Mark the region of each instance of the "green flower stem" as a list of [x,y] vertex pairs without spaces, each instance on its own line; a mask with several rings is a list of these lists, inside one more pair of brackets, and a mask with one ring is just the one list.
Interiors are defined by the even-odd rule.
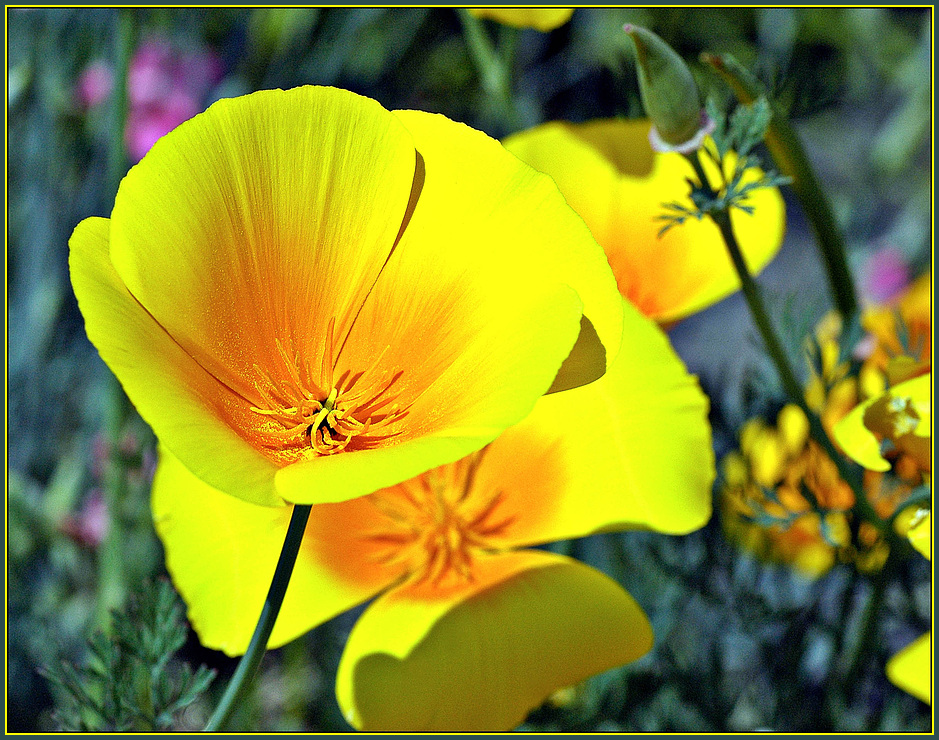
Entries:
[[[506,80],[511,83],[511,71],[514,64],[516,47],[519,35],[519,29],[511,26],[500,24],[498,29],[499,33],[498,38],[498,48],[501,58],[501,63],[506,72]],[[511,93],[510,88],[507,92]]]
[[512,71],[515,43],[516,29],[505,29],[500,35],[501,54],[496,51],[487,35],[482,21],[464,8],[458,8],[458,14],[462,25],[467,46],[479,76],[482,87],[493,104],[500,123],[510,131],[514,131],[520,128],[519,116],[512,93]]
[[852,690],[858,682],[867,657],[880,642],[876,633],[885,597],[887,584],[891,581],[901,556],[896,549],[891,548],[883,567],[868,579],[870,590],[861,615],[855,623],[855,628],[843,643],[843,652],[838,658],[832,678],[837,685],[847,691]]
[[[847,325],[859,310],[854,285],[846,259],[846,245],[832,213],[831,206],[797,135],[785,114],[770,100],[772,115],[765,137],[765,142],[776,164],[782,173],[792,178],[792,186],[813,228],[826,270],[832,298]],[[730,55],[715,55],[701,54],[701,60],[711,66],[728,84],[742,103],[748,104],[765,95],[765,91],[757,80]]]
[[[108,455],[104,474],[103,491],[109,517],[108,528],[98,552],[98,584],[94,623],[105,632],[110,629],[109,611],[120,606],[125,593],[123,558],[123,542],[121,508],[127,492],[126,468],[120,448],[123,430],[130,413],[130,404],[119,382],[113,375],[108,378],[105,427]],[[110,143],[107,162],[108,195],[112,200],[127,169],[127,161],[124,140],[127,112],[127,73],[134,35],[132,10],[122,9],[118,11],[114,43],[115,85],[110,110]]]
[[107,168],[107,181],[112,202],[120,183],[127,171],[128,165],[125,141],[125,134],[128,104],[127,78],[134,37],[134,10],[124,8],[117,11],[117,21],[114,42],[114,75],[115,85],[110,103],[110,129],[111,139],[108,153]]
[[108,378],[107,387],[105,434],[107,442],[107,451],[103,479],[103,493],[108,513],[108,526],[98,551],[98,584],[94,620],[96,626],[107,633],[110,629],[110,612],[120,606],[125,596],[124,557],[123,547],[124,541],[122,510],[127,493],[126,465],[120,447],[122,432],[130,413],[130,404],[119,383],[113,375]]
[[[877,513],[863,493],[862,474],[858,467],[849,463],[835,447],[817,415],[807,405],[804,398],[804,391],[774,330],[756,282],[751,275],[733,231],[728,209],[708,212],[711,218],[719,228],[741,283],[741,288],[751,314],[769,355],[776,369],[785,392],[792,402],[800,407],[809,421],[811,435],[819,444],[836,465],[839,475],[851,488],[855,495],[854,509],[860,518],[876,527],[892,546],[902,546],[899,536]],[[715,201],[718,195],[712,188],[696,151],[687,157],[707,194],[709,200]]]
[[219,704],[203,730],[212,733],[221,729],[243,697],[255,675],[266,650],[267,644],[285,595],[299,550],[311,509],[311,505],[295,505],[293,510],[282,550],[279,557],[268,593],[252,638],[229,683]]

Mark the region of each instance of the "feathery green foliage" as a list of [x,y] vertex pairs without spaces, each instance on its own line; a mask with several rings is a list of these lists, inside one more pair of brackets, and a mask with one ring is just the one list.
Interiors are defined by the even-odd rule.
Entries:
[[196,700],[209,686],[216,672],[201,666],[194,671],[186,664],[172,660],[184,643],[187,636],[182,605],[169,582],[162,578],[155,586],[146,583],[134,594],[122,610],[112,612],[111,635],[96,632],[89,642],[91,657],[84,667],[78,668],[66,661],[43,670],[44,675],[58,688],[59,700],[54,716],[58,728],[64,731],[164,731],[172,728],[175,715]]

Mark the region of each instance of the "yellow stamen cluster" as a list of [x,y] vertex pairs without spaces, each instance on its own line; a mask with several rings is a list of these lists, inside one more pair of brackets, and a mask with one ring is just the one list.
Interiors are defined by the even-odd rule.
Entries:
[[514,516],[499,516],[498,511],[504,499],[503,492],[482,491],[474,486],[475,474],[484,450],[453,464],[435,469],[407,482],[368,497],[384,516],[386,526],[367,535],[366,540],[384,545],[378,556],[380,562],[391,567],[402,567],[415,583],[429,582],[436,587],[472,581],[472,563],[480,553],[498,551],[498,539],[514,521]]
[[[300,369],[304,367],[298,354],[290,355],[279,340],[276,344],[288,382],[276,382],[258,366],[254,366],[258,380],[255,389],[262,404],[250,406],[250,410],[265,420],[261,425],[262,446],[275,451],[287,449],[310,449],[319,455],[335,454],[352,445],[354,449],[367,449],[398,434],[398,430],[388,428],[391,423],[405,416],[408,412],[395,402],[400,394],[390,391],[402,376],[404,371],[375,373],[387,350],[387,346],[366,370],[355,372],[346,370],[333,382],[338,355],[335,351],[334,333],[335,319],[328,323],[325,351],[322,356],[318,380],[314,380]],[[290,403],[286,400],[299,398],[299,402]]]

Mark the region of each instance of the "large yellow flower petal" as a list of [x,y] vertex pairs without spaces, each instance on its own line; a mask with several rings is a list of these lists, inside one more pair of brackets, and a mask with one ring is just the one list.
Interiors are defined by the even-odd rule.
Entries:
[[[152,506],[155,525],[165,548],[167,567],[188,608],[188,616],[203,645],[235,656],[244,653],[255,627],[283,544],[293,507],[259,507],[218,491],[194,476],[167,449],[160,449],[160,460],[153,485]],[[375,569],[368,549],[350,539],[351,522],[359,527],[368,526],[370,509],[355,501],[346,503],[341,511],[330,505],[313,506],[304,540],[269,643],[270,647],[282,645],[332,617],[370,598],[393,581],[386,570]],[[345,576],[351,570],[355,578]]]
[[931,704],[932,688],[932,660],[933,654],[931,640],[931,632],[920,637],[895,655],[888,661],[886,670],[888,678],[898,687],[927,703]]
[[70,269],[72,282],[90,339],[133,397],[142,416],[158,429],[167,430],[169,437],[198,438],[198,443],[191,458],[204,460],[206,466],[212,462],[223,461],[227,490],[257,504],[272,505],[281,502],[274,490],[275,465],[238,436],[204,401],[212,397],[222,404],[234,404],[239,400],[230,388],[211,375],[177,344],[128,291],[113,269],[108,253],[109,220],[91,217],[80,223],[70,239]]
[[257,367],[268,369],[283,361],[278,340],[289,355],[310,354],[306,364],[317,370],[327,343],[310,341],[326,336],[329,319],[336,319],[335,333],[342,338],[388,256],[405,215],[416,165],[413,142],[405,129],[376,102],[337,89],[306,87],[287,91],[269,90],[238,98],[221,100],[165,137],[123,179],[112,211],[111,258],[128,289],[173,337],[209,371],[259,406]]
[[[441,116],[414,111],[397,111],[420,151],[423,188],[408,224],[349,337],[347,361],[363,366],[374,360],[376,335],[385,337],[390,357],[400,357],[400,367],[418,369],[415,380],[403,376],[396,387],[408,412],[395,446],[365,450],[357,461],[340,454],[291,466],[277,473],[278,490],[288,501],[327,501],[325,490],[339,492],[342,498],[366,493],[425,471],[430,460],[437,464],[458,460],[495,438],[503,429],[528,415],[537,397],[531,391],[560,390],[597,379],[619,348],[623,306],[601,251],[579,218],[568,208],[550,179],[519,163],[492,138]],[[428,297],[439,297],[435,311],[428,313]],[[561,364],[578,335],[571,357]],[[436,378],[426,386],[419,383],[426,377]],[[460,270],[453,270],[454,259],[460,259]]]
[[[440,251],[473,256],[473,268],[499,298],[499,314],[486,318],[509,327],[527,291],[543,291],[543,284],[565,286],[577,294],[590,329],[581,333],[585,354],[600,346],[607,362],[618,354],[623,319],[614,280],[604,258],[604,253],[550,179],[521,164],[496,141],[482,133],[438,115],[415,111],[397,111],[426,163],[427,179],[417,209],[402,240],[402,262],[389,266],[405,272],[438,260]],[[552,386],[555,391],[594,381],[605,369],[605,364]],[[454,214],[447,204],[462,203],[462,208]]]
[[896,435],[894,441],[902,438],[914,447],[912,451],[925,454],[927,465],[930,445],[925,442],[931,435],[932,383],[931,374],[920,376],[891,387],[884,395],[870,399],[857,406],[834,426],[835,439],[848,455],[870,470],[885,471],[890,470],[890,463],[880,454],[880,443],[870,427],[880,430],[887,424]]
[[[110,257],[128,292],[215,386],[197,388],[178,372],[169,384],[150,382],[151,371],[122,372],[120,380],[168,449],[206,483],[247,499],[272,501],[269,470],[262,495],[246,491],[257,482],[242,480],[227,456],[207,454],[202,431],[221,423],[279,469],[275,489],[283,499],[301,503],[337,501],[370,492],[471,453],[526,415],[541,394],[598,378],[617,347],[621,317],[614,282],[598,246],[548,178],[523,165],[485,135],[437,116],[408,112],[392,114],[373,101],[333,88],[298,88],[221,101],[162,139],[123,181],[110,222]],[[106,362],[138,352],[119,335],[103,351]],[[172,419],[176,395],[197,398],[185,419]],[[90,336],[101,337],[102,327],[89,325]],[[105,321],[92,309],[89,324]]]
[[707,414],[709,405],[695,378],[688,374],[660,328],[624,301],[625,316],[622,348],[606,376],[589,385],[541,398],[530,416],[504,433],[486,449],[475,486],[504,492],[498,517],[513,519],[500,541],[512,546],[564,539],[631,527],[684,535],[707,523],[712,512],[711,487],[716,473]]
[[[692,218],[658,236],[664,222],[655,219],[665,211],[661,204],[676,201],[692,209],[686,179],[694,175],[691,165],[679,153],[654,153],[648,141],[649,121],[612,119],[576,124],[553,122],[507,137],[505,146],[527,163],[553,177],[570,205],[582,216],[607,255],[622,294],[634,302],[643,313],[661,322],[676,320],[710,305],[738,290],[740,284],[717,228],[708,218],[698,221]],[[747,204],[756,209],[752,216],[733,208],[731,217],[743,254],[752,272],[760,272],[781,247],[784,230],[784,205],[777,189],[760,189],[752,194]],[[716,168],[709,168],[709,177],[716,178]],[[759,176],[752,170],[748,178]]]
[[573,8],[561,8],[531,7],[529,8],[470,8],[468,12],[477,17],[490,19],[505,25],[521,28],[533,28],[542,32],[547,32],[555,29],[568,22],[573,14]]
[[652,630],[641,608],[620,586],[601,573],[575,561],[544,553],[530,551],[492,556],[479,562],[467,587],[444,598],[429,596],[418,586],[396,588],[372,603],[353,628],[339,667],[336,691],[341,709],[352,724],[365,731],[507,731],[518,724],[553,691],[642,656],[652,645]]

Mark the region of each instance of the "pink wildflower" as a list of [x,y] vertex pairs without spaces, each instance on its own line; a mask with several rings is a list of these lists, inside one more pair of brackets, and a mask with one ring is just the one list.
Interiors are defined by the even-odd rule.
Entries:
[[891,245],[887,245],[878,250],[868,258],[862,270],[863,279],[862,286],[863,293],[868,302],[876,304],[888,303],[899,296],[910,283],[909,265],[897,249]]
[[86,110],[97,106],[104,102],[110,95],[113,88],[113,73],[107,63],[102,60],[96,60],[87,66],[80,75],[75,88],[75,94],[78,104]]

